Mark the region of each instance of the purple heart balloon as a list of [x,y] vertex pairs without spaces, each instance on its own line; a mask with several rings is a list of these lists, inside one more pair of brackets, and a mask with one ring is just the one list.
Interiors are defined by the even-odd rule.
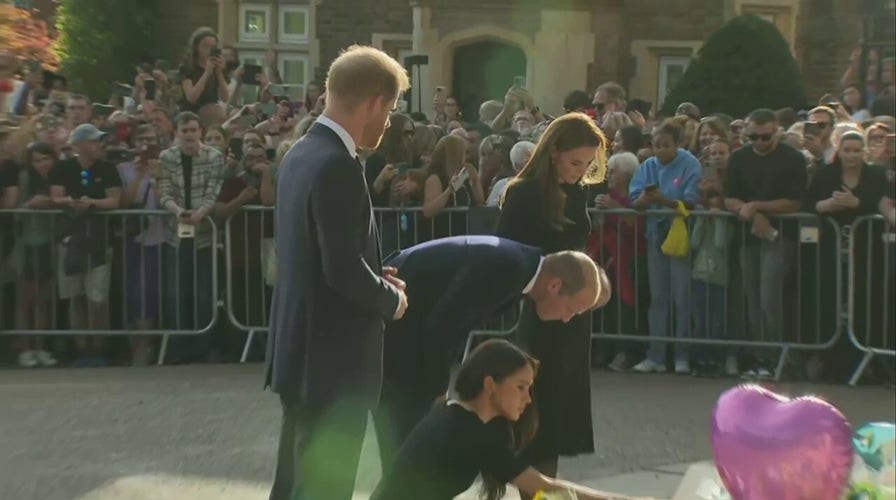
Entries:
[[742,385],[729,390],[721,395],[714,410],[711,425],[711,440],[717,469],[733,500],[840,500],[845,490],[854,455],[851,443],[853,432],[846,418],[833,405],[814,397],[803,397],[791,400],[755,385]]

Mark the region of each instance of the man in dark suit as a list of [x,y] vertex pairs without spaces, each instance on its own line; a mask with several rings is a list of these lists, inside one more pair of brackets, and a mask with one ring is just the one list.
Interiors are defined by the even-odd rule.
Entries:
[[605,273],[584,253],[569,251],[543,255],[540,249],[495,236],[457,236],[430,241],[407,249],[387,260],[386,265],[397,267],[397,276],[406,283],[406,292],[411,305],[405,317],[388,325],[385,332],[383,393],[380,404],[374,415],[383,467],[388,468],[397,448],[440,395],[444,395],[448,386],[451,366],[471,329],[524,298],[534,302],[539,318],[568,322],[573,316],[587,312],[609,301],[610,289]]
[[278,275],[273,297],[266,360],[266,383],[281,399],[283,415],[276,473],[270,499],[351,500],[368,414],[379,398],[382,375],[382,348],[384,321],[401,318],[408,305],[403,282],[382,269],[377,230],[361,164],[357,158],[357,148],[377,148],[400,93],[409,87],[407,73],[398,62],[375,48],[353,46],[337,57],[328,71],[326,109],[309,131],[285,156],[278,175],[276,219]]

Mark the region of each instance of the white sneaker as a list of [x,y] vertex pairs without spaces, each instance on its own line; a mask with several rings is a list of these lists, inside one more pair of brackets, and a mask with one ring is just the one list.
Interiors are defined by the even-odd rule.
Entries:
[[726,376],[736,376],[739,374],[736,357],[732,356],[727,356],[725,363],[725,368],[724,368]]
[[691,372],[691,368],[689,362],[684,360],[680,360],[675,362],[675,373],[679,375],[689,375]]
[[27,350],[19,354],[18,359],[18,364],[23,367],[27,368],[31,368],[36,367],[39,363],[35,355],[35,351]]
[[627,359],[625,353],[617,353],[612,361],[608,366],[608,369],[614,372],[621,372],[625,371]]
[[633,371],[640,373],[665,373],[666,369],[665,365],[659,364],[654,362],[648,358],[639,363],[632,368]]
[[55,366],[59,363],[54,356],[49,352],[45,350],[39,350],[34,352],[36,359],[42,366],[47,367],[51,367]]

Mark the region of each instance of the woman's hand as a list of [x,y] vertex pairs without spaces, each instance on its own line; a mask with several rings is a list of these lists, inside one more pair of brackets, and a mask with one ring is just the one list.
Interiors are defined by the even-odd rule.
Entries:
[[600,194],[595,197],[595,206],[599,208],[611,209],[615,209],[622,208],[622,205],[620,204],[610,196],[606,194]]
[[392,179],[397,175],[398,171],[396,167],[392,164],[386,164],[374,181],[374,189],[377,193],[381,193]]
[[833,204],[839,207],[850,209],[854,209],[859,207],[860,201],[846,186],[842,186],[843,191],[834,191],[831,198]]

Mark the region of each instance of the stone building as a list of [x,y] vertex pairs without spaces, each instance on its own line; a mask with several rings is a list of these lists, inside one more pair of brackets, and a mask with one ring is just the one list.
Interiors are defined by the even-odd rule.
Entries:
[[411,55],[427,55],[429,64],[411,68],[415,91],[411,101],[412,110],[421,101],[425,112],[436,86],[444,85],[469,102],[501,97],[517,76],[523,76],[538,105],[549,111],[557,111],[564,94],[573,89],[591,90],[606,80],[616,80],[626,87],[630,95],[660,104],[708,35],[732,17],[742,13],[754,13],[774,23],[789,43],[802,69],[810,100],[835,89],[850,52],[859,43],[865,18],[893,17],[893,0],[155,0],[160,11],[158,55],[171,58],[182,53],[191,30],[203,24],[217,29],[224,44],[237,46],[244,61],[260,61],[267,49],[276,51],[280,72],[289,83],[301,85],[324,76],[328,64],[342,48],[353,43],[373,44],[401,59]]

